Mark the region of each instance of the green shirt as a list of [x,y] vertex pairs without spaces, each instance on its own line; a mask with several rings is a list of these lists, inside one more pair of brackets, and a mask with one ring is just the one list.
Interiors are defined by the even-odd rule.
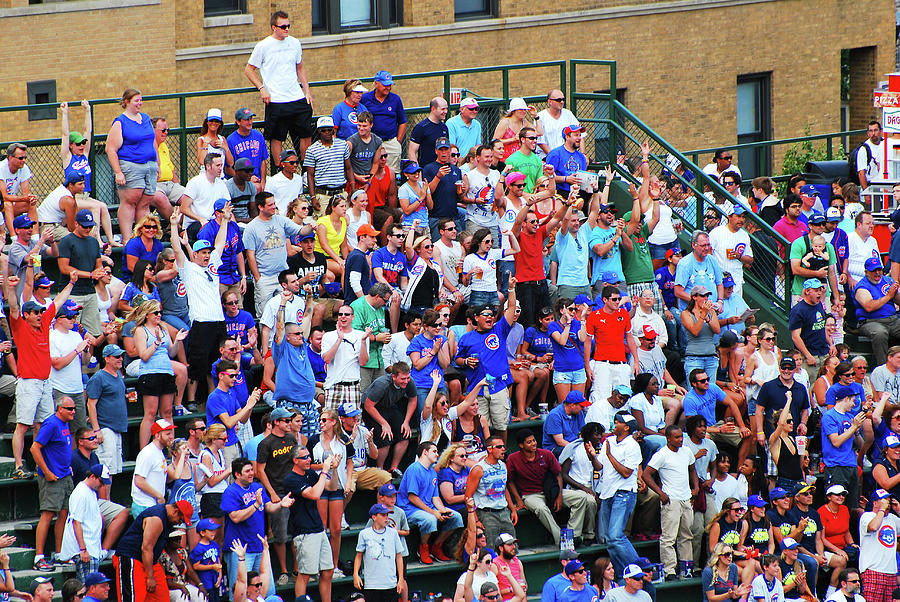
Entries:
[[[805,236],[801,236],[793,241],[790,246],[789,259],[801,259],[811,251],[811,245],[806,245]],[[806,277],[794,276],[792,280],[791,291],[791,295],[801,295],[803,290],[803,282],[807,279]],[[826,249],[829,259],[829,267],[836,265],[837,260],[835,251],[831,243],[826,242]],[[828,298],[830,291],[830,285],[827,277],[825,280],[825,298]]]
[[536,181],[543,173],[543,163],[538,155],[533,152],[526,156],[519,150],[508,157],[505,161],[506,167],[511,167],[511,171],[517,171],[522,173],[526,176],[525,187],[525,192],[530,194],[533,193]]
[[[624,246],[620,245],[620,249],[623,272],[628,285],[642,283],[655,282],[655,276],[648,241],[650,230],[647,223],[643,222],[637,234],[631,235],[634,250],[628,251]],[[623,216],[626,223],[630,221],[631,215],[630,211]]]
[[[373,335],[389,331],[386,326],[385,313],[383,308],[373,308],[369,303],[365,295],[353,301],[350,305],[354,312],[352,323],[352,328],[363,332],[368,326],[372,331]],[[369,368],[384,369],[384,364],[382,353],[382,342],[372,341],[369,345],[369,361],[362,367]]]

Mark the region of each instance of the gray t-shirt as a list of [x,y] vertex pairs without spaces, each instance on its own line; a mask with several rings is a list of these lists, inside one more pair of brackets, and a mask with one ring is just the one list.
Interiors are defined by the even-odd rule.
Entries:
[[[410,526],[405,511],[395,505],[389,515],[388,526],[392,527],[398,531],[410,531]],[[401,546],[401,553],[403,557],[407,557],[409,553],[405,536],[400,536]],[[370,517],[365,527],[372,527],[373,521]]]
[[256,185],[251,182],[245,183],[245,187],[243,191],[237,186],[233,179],[228,179],[226,182],[226,187],[229,193],[232,205],[234,217],[239,220],[250,220],[249,205],[255,202],[256,192]]
[[356,552],[363,552],[363,579],[366,590],[383,590],[396,588],[398,582],[397,565],[397,554],[402,554],[402,547],[399,535],[395,529],[389,526],[379,533],[372,527],[368,527],[359,532]]
[[652,599],[648,593],[642,589],[631,595],[624,587],[615,587],[608,592],[604,598],[605,602],[651,602]]
[[[13,240],[9,252],[9,265],[11,273],[19,277],[19,282],[16,287],[16,297],[20,299],[25,285],[25,278],[26,266],[23,261],[28,252],[37,245],[39,238],[35,235],[33,235],[27,246],[22,244],[17,240]],[[45,245],[44,252],[49,248]]]
[[264,221],[258,217],[252,220],[246,227],[243,234],[243,243],[246,250],[254,252],[260,276],[274,276],[283,270],[287,269],[287,258],[286,239],[299,233],[302,227],[281,215],[275,215],[268,221]]
[[370,136],[370,141],[367,143],[362,140],[358,132],[348,137],[347,141],[352,145],[352,150],[350,156],[350,162],[353,173],[359,175],[363,175],[369,173],[372,167],[375,152],[383,143],[382,139],[373,132]]
[[874,390],[889,395],[889,403],[897,403],[900,399],[900,370],[893,374],[890,373],[885,365],[880,365],[875,368],[871,375],[871,380]]

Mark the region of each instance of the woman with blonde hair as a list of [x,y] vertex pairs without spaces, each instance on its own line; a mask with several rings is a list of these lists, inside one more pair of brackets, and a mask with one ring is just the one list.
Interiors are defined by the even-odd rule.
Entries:
[[[504,117],[500,119],[494,131],[494,138],[500,140],[504,146],[504,150],[502,158],[504,160],[518,150],[520,146],[519,131],[526,126],[534,128],[538,137],[543,136],[543,130],[537,116],[537,109],[532,105],[527,105],[524,98],[510,98],[509,108]],[[526,115],[531,115],[531,121],[527,120]]]
[[[204,158],[211,153],[223,157],[226,168],[230,168],[234,162],[230,149],[225,138],[222,134],[224,127],[221,108],[210,108],[201,126],[200,135],[196,141],[196,156],[203,172]],[[224,180],[226,176],[224,168],[221,176]]]
[[438,474],[438,485],[440,494],[445,506],[461,513],[465,512],[465,489],[470,469],[468,452],[464,443],[456,442],[447,447],[441,455],[436,466]]
[[341,282],[343,278],[345,259],[352,249],[347,242],[346,236],[348,225],[346,214],[348,206],[345,196],[341,195],[336,195],[331,198],[323,216],[317,220],[315,250],[327,256],[327,270],[332,273],[335,282]]
[[[319,419],[320,432],[310,437],[307,446],[312,452],[312,470],[323,470],[325,460],[333,456],[337,457],[336,467],[330,470],[329,479],[317,503],[318,510],[323,522],[329,530],[329,537],[331,545],[334,566],[337,567],[341,541],[341,522],[345,505],[345,498],[351,493],[349,476],[353,468],[352,461],[344,441],[344,431],[337,411],[332,409],[322,411]],[[336,567],[335,578],[344,576]]]
[[343,86],[345,98],[333,108],[332,115],[336,137],[345,140],[357,132],[357,117],[359,113],[369,110],[359,102],[363,94],[368,91],[360,79],[352,78],[346,80]]
[[188,334],[186,330],[179,330],[174,341],[170,339],[167,330],[162,324],[160,302],[151,299],[139,305],[129,315],[129,321],[133,320],[136,324],[133,337],[139,360],[139,377],[136,388],[142,399],[144,411],[140,429],[139,440],[142,448],[149,444],[152,424],[156,419],[157,409],[164,420],[172,421],[172,403],[177,389],[171,359],[175,357],[180,346]]
[[427,310],[432,308],[439,298],[440,288],[443,280],[441,264],[434,258],[434,246],[428,233],[417,235],[418,223],[414,222],[407,235],[405,252],[408,264],[409,282],[401,302],[401,307],[404,311],[422,314]]
[[224,523],[224,513],[221,508],[222,495],[228,485],[228,479],[231,475],[231,465],[227,462],[224,450],[228,437],[226,427],[220,423],[213,423],[208,425],[203,440],[205,447],[201,452],[198,467],[200,474],[197,480],[197,484],[200,495],[200,514],[202,518],[209,518],[219,525]]
[[706,602],[729,602],[733,600],[745,600],[747,595],[750,591],[750,583],[739,584],[739,569],[733,561],[734,547],[725,543],[720,543],[715,546],[705,567],[702,572],[701,579],[702,587]]
[[113,122],[110,128],[106,142],[106,151],[109,162],[114,174],[120,203],[117,215],[123,243],[128,242],[135,219],[139,219],[147,213],[156,191],[156,184],[158,173],[157,143],[154,128],[149,115],[141,111],[143,101],[140,90],[128,88],[124,91],[120,104],[124,110]]
[[154,264],[159,254],[165,247],[161,241],[162,233],[160,220],[155,214],[149,213],[139,219],[133,230],[132,235],[125,247],[124,252],[125,263],[122,268],[123,280],[128,281],[131,277],[136,262],[142,259]]

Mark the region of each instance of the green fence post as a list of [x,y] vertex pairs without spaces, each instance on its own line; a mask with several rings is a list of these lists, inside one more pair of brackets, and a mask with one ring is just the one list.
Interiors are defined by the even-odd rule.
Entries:
[[92,128],[91,137],[91,149],[87,149],[89,164],[91,168],[91,184],[92,190],[97,190],[95,183],[96,166],[95,155],[96,157],[95,146],[96,136],[94,135],[97,129],[94,119],[94,105],[89,102],[89,111],[91,119]]
[[570,87],[568,97],[570,104],[570,109],[574,115],[577,115],[576,83],[577,79],[576,80],[577,59],[570,59],[569,63],[570,69],[569,85]]
[[[616,91],[617,86],[616,81],[617,77],[616,68],[616,63],[612,62],[609,67],[610,78],[609,105],[608,116],[611,122],[618,123],[616,116]],[[608,150],[609,156],[608,160],[610,165],[615,164],[616,160],[616,152],[617,144],[612,131],[610,133],[610,142]]]
[[566,89],[566,68],[565,61],[559,64],[560,85],[559,89],[565,93]]
[[179,117],[180,127],[179,138],[180,150],[179,155],[181,163],[179,173],[180,181],[187,183],[186,175],[187,171],[188,152],[187,145],[186,118],[186,97],[183,95],[179,97]]
[[508,68],[504,67],[501,72],[502,78],[502,96],[504,100],[508,102],[509,98],[509,73]]
[[451,79],[449,73],[444,73],[443,79],[444,97],[448,104],[450,104],[450,97]]
[[830,136],[826,140],[826,160],[832,160],[833,156],[833,140]]

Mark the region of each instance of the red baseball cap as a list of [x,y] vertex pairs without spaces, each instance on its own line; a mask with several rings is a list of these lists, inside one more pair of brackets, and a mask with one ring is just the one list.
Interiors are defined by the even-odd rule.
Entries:
[[655,339],[659,334],[648,324],[644,324],[642,331],[642,338],[651,339]]

